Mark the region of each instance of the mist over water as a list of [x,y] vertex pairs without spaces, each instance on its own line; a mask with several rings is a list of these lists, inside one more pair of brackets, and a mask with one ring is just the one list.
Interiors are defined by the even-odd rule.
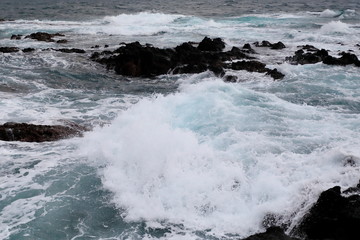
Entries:
[[[286,226],[288,233],[293,229],[322,191],[334,186],[350,187],[358,182],[360,154],[359,145],[360,121],[359,69],[354,66],[329,66],[321,63],[310,65],[291,65],[284,61],[285,57],[292,56],[299,46],[309,44],[326,49],[333,57],[344,51],[350,51],[360,57],[359,1],[288,1],[284,2],[260,1],[193,1],[189,2],[169,1],[52,1],[36,0],[32,1],[2,0],[0,4],[0,18],[15,20],[0,22],[0,46],[31,47],[37,49],[31,53],[0,53],[0,124],[7,122],[23,122],[39,124],[61,124],[72,122],[91,127],[84,137],[45,143],[0,142],[0,239],[239,239],[265,230],[264,219],[270,216],[275,224]],[[150,79],[130,78],[120,76],[89,60],[91,53],[105,49],[114,50],[123,42],[137,41],[160,47],[173,47],[187,41],[200,42],[206,36],[223,38],[228,48],[264,40],[284,42],[287,48],[280,50],[257,48],[259,60],[285,74],[284,80],[276,81],[264,74],[228,70],[227,74],[237,76],[240,82],[226,83],[209,72],[199,74],[165,75]],[[69,42],[61,46],[55,43],[38,42],[30,39],[9,40],[13,34],[26,35],[38,31],[63,33]],[[67,54],[50,50],[61,47],[85,49],[86,54]]]

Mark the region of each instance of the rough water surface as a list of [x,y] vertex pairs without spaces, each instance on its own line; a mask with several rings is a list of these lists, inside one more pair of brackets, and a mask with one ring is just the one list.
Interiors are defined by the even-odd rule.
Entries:
[[[284,59],[295,54],[299,46],[312,45],[319,49],[325,48],[333,57],[344,51],[360,56],[360,5],[358,1],[286,1],[274,3],[270,1],[112,1],[47,1],[43,0],[25,1],[1,0],[0,6],[0,39],[0,47],[18,47],[18,52],[0,53],[0,124],[11,122],[50,125],[73,123],[93,128],[83,136],[54,142],[32,143],[0,141],[0,239],[240,239],[265,230],[267,219],[291,232],[323,191],[336,185],[346,188],[354,185],[359,181],[360,149],[360,69],[354,65],[333,66],[320,63],[305,65],[292,65]],[[240,47],[249,42],[257,52],[254,56],[271,68],[276,68],[286,75],[282,81],[276,81],[261,73],[227,70],[226,74],[238,77],[238,82],[228,83],[208,72],[198,74],[164,75],[152,78],[131,78],[118,75],[89,59],[94,51],[115,50],[120,44],[135,41],[160,47],[174,47],[186,41],[199,42],[206,36],[223,38],[227,50],[233,46]],[[24,37],[34,32],[60,33],[65,36],[53,36],[54,41],[40,41]],[[275,42],[282,41],[287,47],[280,50],[256,47],[251,43],[265,40]],[[53,50],[62,48],[82,48],[86,53],[69,53]],[[22,35],[19,40],[11,40],[11,35]],[[29,52],[19,51],[27,48],[35,48]],[[57,43],[62,38],[68,42]]]

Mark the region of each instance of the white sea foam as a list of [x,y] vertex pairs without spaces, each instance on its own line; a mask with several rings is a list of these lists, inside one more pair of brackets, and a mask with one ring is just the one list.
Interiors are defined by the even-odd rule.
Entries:
[[320,17],[329,18],[337,17],[337,16],[341,15],[341,12],[336,11],[328,9],[324,10],[324,11],[320,13]]
[[179,93],[143,100],[123,113],[109,126],[95,131],[87,135],[84,148],[90,158],[106,166],[100,170],[104,186],[114,193],[114,201],[118,207],[125,209],[124,218],[129,221],[161,222],[165,227],[169,224],[183,224],[189,231],[211,229],[211,233],[220,236],[226,233],[236,233],[243,236],[262,230],[261,222],[266,213],[283,214],[285,222],[290,222],[302,214],[302,203],[306,206],[314,201],[321,191],[336,184],[348,186],[358,181],[359,167],[345,166],[347,156],[360,156],[358,134],[359,128],[358,119],[334,115],[327,111],[308,106],[295,105],[284,101],[272,95],[258,92],[244,88],[239,85],[227,84],[215,79],[194,84],[183,84]]
[[121,14],[117,16],[108,16],[103,19],[103,24],[96,27],[92,30],[109,34],[130,35],[150,35],[169,30],[170,24],[177,19],[178,19],[184,16],[180,15],[174,15],[161,13],[142,12],[135,14]]
[[331,22],[326,24],[322,26],[320,30],[322,34],[323,33],[329,34],[336,33],[343,33],[347,34],[352,32],[352,30],[349,25],[340,21],[331,21]]

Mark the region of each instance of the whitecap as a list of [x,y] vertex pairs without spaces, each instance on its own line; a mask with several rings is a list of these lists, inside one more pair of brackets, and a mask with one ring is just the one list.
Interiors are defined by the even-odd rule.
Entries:
[[339,21],[332,21],[328,23],[327,23],[321,27],[320,32],[327,34],[342,33],[348,34],[352,32],[352,30],[349,25],[343,22]]

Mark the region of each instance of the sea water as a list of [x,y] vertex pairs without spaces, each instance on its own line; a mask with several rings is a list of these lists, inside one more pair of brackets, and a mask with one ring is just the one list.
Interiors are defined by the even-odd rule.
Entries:
[[[11,21],[0,22],[0,46],[33,47],[37,51],[30,53],[0,53],[0,124],[11,121],[39,124],[63,124],[73,122],[93,128],[84,137],[45,143],[0,142],[0,239],[239,239],[265,230],[268,225],[283,225],[289,233],[293,230],[321,192],[336,185],[348,187],[359,182],[360,147],[360,85],[359,68],[352,66],[329,66],[321,63],[310,65],[291,65],[283,60],[293,55],[300,45],[309,44],[329,50],[334,57],[340,52],[350,50],[359,57],[360,22],[358,1],[286,1],[282,2],[262,1],[104,1],[87,0],[83,1],[19,1],[1,0],[0,5],[0,17]],[[288,48],[281,50],[257,49],[259,60],[285,74],[285,78],[278,82],[263,74],[227,70],[227,74],[236,75],[240,81],[228,84],[208,71],[200,74],[166,75],[151,79],[129,78],[116,75],[89,59],[95,45],[99,45],[101,51],[107,43],[110,50],[115,49],[123,42],[138,41],[143,44],[150,43],[157,47],[173,47],[186,41],[200,42],[205,36],[222,38],[229,48],[267,39],[272,42],[282,41]],[[10,40],[12,34],[26,35],[38,31],[64,34],[69,42],[63,45],[35,41],[30,39]],[[67,54],[50,50],[59,47],[86,49],[87,54]]]

